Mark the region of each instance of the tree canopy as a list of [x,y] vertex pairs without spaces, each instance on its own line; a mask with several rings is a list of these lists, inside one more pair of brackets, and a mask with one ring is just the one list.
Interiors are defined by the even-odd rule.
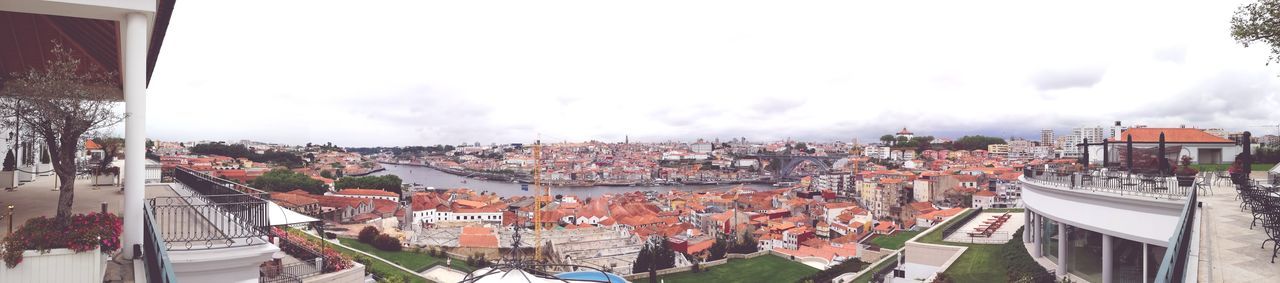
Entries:
[[1269,45],[1271,54],[1268,62],[1280,62],[1280,0],[1259,0],[1258,2],[1246,4],[1238,8],[1231,20],[1231,36],[1240,44],[1247,47],[1257,42]]
[[396,175],[390,175],[374,176],[348,177],[344,177],[335,181],[335,189],[341,189],[357,188],[364,189],[377,189],[402,194],[402,180]]
[[217,155],[235,158],[246,158],[255,162],[265,162],[293,168],[301,167],[304,163],[301,157],[293,153],[279,151],[269,150],[259,154],[243,145],[228,145],[224,143],[206,143],[193,146],[188,150],[192,153],[207,155]]
[[312,194],[323,194],[326,190],[324,182],[311,178],[307,175],[295,172],[285,169],[275,169],[264,174],[253,181],[253,186],[262,190],[282,192],[298,189],[302,189]]
[[972,136],[964,136],[952,142],[952,148],[958,150],[979,150],[977,149],[986,150],[990,144],[1006,144],[1006,142],[1003,138],[978,135]]

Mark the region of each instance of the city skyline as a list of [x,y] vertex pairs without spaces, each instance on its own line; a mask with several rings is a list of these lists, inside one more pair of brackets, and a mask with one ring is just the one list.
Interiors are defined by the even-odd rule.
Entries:
[[[1106,125],[1115,120],[1158,127],[1188,126],[1263,131],[1255,126],[1278,124],[1275,77],[1280,71],[1266,65],[1266,48],[1241,48],[1228,35],[1229,16],[1239,3],[1160,3],[1160,13],[1148,13],[1152,5],[1088,3],[1037,6],[1023,3],[943,4],[929,7],[833,4],[776,7],[759,5],[686,4],[677,9],[656,5],[631,7],[600,3],[541,4],[513,3],[497,10],[468,3],[438,4],[407,3],[396,8],[307,4],[313,12],[291,15],[288,21],[276,20],[277,3],[254,3],[262,8],[236,12],[239,21],[218,20],[232,11],[221,3],[191,3],[173,22],[148,97],[152,110],[149,137],[167,140],[264,140],[294,144],[329,141],[346,146],[382,146],[468,142],[494,143],[542,140],[656,141],[745,136],[752,140],[833,140],[872,139],[902,127],[937,136],[977,135],[1034,138],[1040,129]],[[342,55],[375,42],[380,47],[353,61]],[[195,107],[227,110],[216,118],[188,114]],[[919,14],[906,21],[887,10]],[[1150,15],[1132,22],[1131,14]]]

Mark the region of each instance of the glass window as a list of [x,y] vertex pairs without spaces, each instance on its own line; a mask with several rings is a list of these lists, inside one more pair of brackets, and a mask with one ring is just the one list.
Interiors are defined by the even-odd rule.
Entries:
[[1112,246],[1113,266],[1113,282],[1141,282],[1143,267],[1142,243],[1125,239],[1113,237]]
[[1068,230],[1068,271],[1090,282],[1103,282],[1102,277],[1102,234],[1077,227],[1068,226]]
[[1146,282],[1154,282],[1155,280],[1166,251],[1165,247],[1153,245],[1147,245],[1148,253],[1146,267],[1147,265],[1147,278]]
[[1043,224],[1041,226],[1043,229],[1041,233],[1042,237],[1041,242],[1042,247],[1041,247],[1045,257],[1050,259],[1056,262],[1058,257],[1058,230],[1057,223],[1051,219],[1041,217]]

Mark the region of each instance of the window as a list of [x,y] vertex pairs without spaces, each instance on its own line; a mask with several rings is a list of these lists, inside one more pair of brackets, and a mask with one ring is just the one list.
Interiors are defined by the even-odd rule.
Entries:
[[1042,217],[1043,226],[1041,224],[1042,231],[1041,246],[1044,256],[1056,262],[1058,255],[1058,223],[1046,217]]
[[1069,241],[1068,246],[1068,271],[1071,273],[1091,282],[1102,282],[1102,234],[1077,227],[1068,227],[1068,237]]

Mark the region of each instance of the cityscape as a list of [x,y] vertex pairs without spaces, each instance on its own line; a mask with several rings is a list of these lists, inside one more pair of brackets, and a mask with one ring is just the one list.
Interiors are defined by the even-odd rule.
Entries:
[[688,3],[346,3],[231,3],[164,0],[112,1],[6,0],[0,8],[0,182],[1,282],[1273,282],[1280,271],[1280,67],[1280,0],[1245,0],[1220,3],[1151,3],[1168,10],[1113,3],[937,3],[924,7],[868,3],[776,4],[692,1]]

